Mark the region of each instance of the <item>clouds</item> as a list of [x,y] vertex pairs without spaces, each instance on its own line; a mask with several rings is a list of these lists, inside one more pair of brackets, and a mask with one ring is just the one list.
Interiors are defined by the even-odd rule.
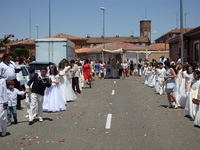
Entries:
[[156,34],[157,32],[157,30],[152,31],[153,34]]

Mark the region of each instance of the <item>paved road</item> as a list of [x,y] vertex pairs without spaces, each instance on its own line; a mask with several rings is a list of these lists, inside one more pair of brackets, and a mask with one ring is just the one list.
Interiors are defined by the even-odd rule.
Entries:
[[199,150],[200,129],[193,126],[193,122],[186,118],[183,109],[171,109],[165,108],[167,101],[166,95],[161,96],[154,93],[153,89],[143,85],[144,78],[134,76],[126,78],[128,80],[116,79],[103,79],[105,80],[96,79],[93,83],[92,89],[88,88],[83,90],[82,95],[80,95],[76,101],[68,103],[67,111],[56,113],[44,113],[44,123],[36,122],[30,126],[25,117],[25,109],[18,112],[18,116],[19,124],[8,127],[8,131],[12,134],[2,138],[0,138],[0,149],[9,150],[71,150],[145,150],[186,150],[190,149],[195,150]]

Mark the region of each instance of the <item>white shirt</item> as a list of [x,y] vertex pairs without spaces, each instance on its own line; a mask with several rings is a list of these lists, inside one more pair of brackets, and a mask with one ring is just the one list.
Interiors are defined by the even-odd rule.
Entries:
[[128,64],[126,63],[122,63],[122,67],[123,69],[127,69],[128,68]]
[[0,104],[3,104],[8,102],[7,91],[6,84],[6,80],[4,79],[0,79]]
[[164,79],[166,71],[165,68],[161,68],[163,69],[158,69],[158,76],[160,79]]
[[16,66],[15,66],[14,62],[12,62],[8,65],[3,62],[1,62],[0,65],[0,77],[5,79],[8,80],[14,80],[16,78],[15,69]]
[[14,88],[12,89],[7,89],[8,102],[8,106],[16,106],[17,104],[17,95],[23,95],[26,93],[23,91],[19,91],[18,89]]

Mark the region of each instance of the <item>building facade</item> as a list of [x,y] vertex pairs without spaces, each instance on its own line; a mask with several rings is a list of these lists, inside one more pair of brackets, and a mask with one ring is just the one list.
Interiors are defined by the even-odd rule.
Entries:
[[[184,62],[187,61],[189,61],[192,65],[196,66],[197,63],[200,63],[200,26],[198,27],[193,29],[183,34],[184,47],[183,54],[184,58]],[[170,57],[174,59],[175,61],[178,56],[178,54],[182,54],[181,53],[180,45],[179,40],[180,42],[179,37],[175,37],[177,38],[173,38],[168,41],[169,45],[169,53]]]

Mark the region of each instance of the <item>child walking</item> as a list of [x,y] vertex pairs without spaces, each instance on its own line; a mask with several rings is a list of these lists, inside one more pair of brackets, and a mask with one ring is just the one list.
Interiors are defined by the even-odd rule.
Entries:
[[43,110],[44,111],[53,112],[57,112],[66,110],[65,101],[65,100],[61,91],[59,83],[60,81],[58,72],[56,66],[52,65],[51,65],[49,69],[50,69],[49,74],[49,78],[50,78],[52,82],[52,86],[45,89],[44,95]]
[[9,127],[12,123],[11,122],[12,119],[11,114],[13,115],[14,123],[15,124],[19,123],[17,121],[17,113],[16,109],[17,101],[17,95],[25,95],[23,94],[27,93],[28,90],[22,91],[17,90],[19,89],[14,88],[15,83],[14,82],[13,80],[7,80],[7,92],[8,100],[7,115],[8,122],[7,124]]
[[[26,93],[26,97],[25,104],[26,102],[27,112],[26,116],[28,119],[29,115],[30,107],[31,99],[30,94],[31,96],[31,91],[30,90],[28,91],[30,92]],[[33,77],[35,70],[32,68],[30,68],[28,69],[29,73],[29,80]],[[26,89],[28,90],[29,89],[28,85],[26,85]],[[31,84],[31,87],[30,88],[33,86]]]

